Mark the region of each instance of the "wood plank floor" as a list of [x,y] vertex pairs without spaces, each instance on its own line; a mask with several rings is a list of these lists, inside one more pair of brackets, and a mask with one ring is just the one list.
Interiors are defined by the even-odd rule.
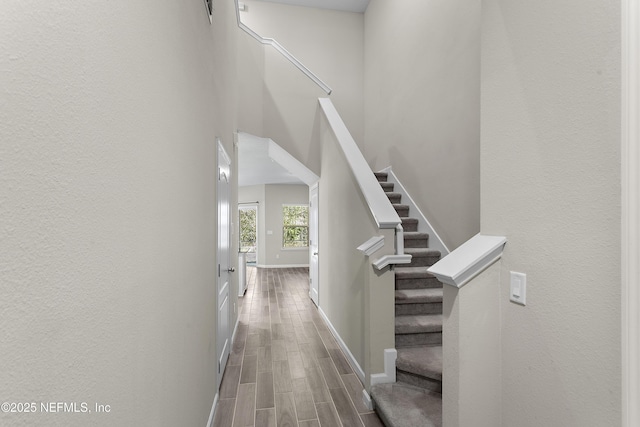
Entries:
[[228,364],[224,373],[213,427],[281,426],[286,427],[377,427],[384,426],[375,413],[368,410],[362,402],[362,385],[350,366],[308,295],[308,268],[267,269],[247,267],[248,290],[239,300],[239,323]]

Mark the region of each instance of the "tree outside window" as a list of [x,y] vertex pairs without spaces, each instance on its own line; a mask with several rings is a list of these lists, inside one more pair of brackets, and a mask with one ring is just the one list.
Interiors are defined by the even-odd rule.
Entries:
[[307,205],[283,205],[283,248],[301,248],[309,246],[309,234],[308,230],[309,218],[309,209]]

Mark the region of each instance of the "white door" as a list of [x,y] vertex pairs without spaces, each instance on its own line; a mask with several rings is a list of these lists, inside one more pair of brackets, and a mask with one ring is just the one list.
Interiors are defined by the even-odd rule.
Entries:
[[309,294],[312,300],[317,306],[319,302],[319,274],[318,270],[319,254],[319,247],[318,240],[319,232],[318,209],[319,204],[318,197],[319,185],[317,183],[310,187],[309,206],[309,219],[310,271],[310,289]]
[[229,356],[230,346],[230,329],[229,290],[230,284],[229,273],[233,271],[230,262],[230,245],[231,241],[230,224],[231,219],[230,202],[230,159],[220,141],[218,139],[218,174],[217,189],[218,211],[218,241],[217,258],[218,262],[217,271],[217,331],[216,340],[218,368],[218,389]]

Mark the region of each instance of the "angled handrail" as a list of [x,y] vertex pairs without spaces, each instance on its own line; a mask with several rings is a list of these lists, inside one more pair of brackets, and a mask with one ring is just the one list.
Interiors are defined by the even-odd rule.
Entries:
[[276,49],[279,52],[295,66],[320,87],[329,95],[332,93],[332,89],[317,76],[313,72],[294,56],[277,41],[275,39],[263,37],[250,28],[241,21],[240,15],[239,0],[234,0],[235,2],[236,14],[238,27],[262,44],[269,45]]
[[[351,169],[378,229],[395,229],[395,255],[384,255],[372,264],[379,270],[393,264],[407,264],[411,262],[411,255],[404,253],[404,234],[401,219],[384,192],[367,162],[330,99],[326,98],[320,98],[319,103],[344,155]],[[384,243],[384,238],[380,236],[374,236],[373,238],[361,245],[358,249],[369,256],[382,247]]]

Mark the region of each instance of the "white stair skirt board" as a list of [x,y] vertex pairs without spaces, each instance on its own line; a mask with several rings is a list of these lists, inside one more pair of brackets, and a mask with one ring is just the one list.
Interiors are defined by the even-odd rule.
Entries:
[[429,234],[429,247],[440,251],[444,258],[450,251],[428,220],[407,191],[393,171],[391,166],[385,168],[379,172],[388,173],[387,182],[394,184],[394,192],[401,193],[402,195],[403,204],[408,205],[413,218],[414,217],[418,219],[418,230]]
[[256,266],[259,268],[269,268],[273,269],[284,268],[308,268],[310,264],[297,264],[277,265],[263,265],[257,264]]
[[426,270],[443,283],[458,288],[460,288],[500,258],[507,240],[505,236],[489,236],[478,234],[469,240]]
[[396,383],[396,369],[397,351],[394,347],[390,349],[385,349],[384,354],[384,367],[385,371],[384,373],[374,374],[371,375],[371,387],[377,384],[392,383]]
[[323,308],[318,307],[318,311],[330,330],[344,354],[347,356],[347,360],[358,377],[363,384],[365,383],[365,376],[364,372],[358,363],[355,358],[346,345],[322,309]]
[[216,393],[210,413],[208,421],[206,427],[212,427],[214,419],[218,401],[219,399],[219,395],[220,394]]

